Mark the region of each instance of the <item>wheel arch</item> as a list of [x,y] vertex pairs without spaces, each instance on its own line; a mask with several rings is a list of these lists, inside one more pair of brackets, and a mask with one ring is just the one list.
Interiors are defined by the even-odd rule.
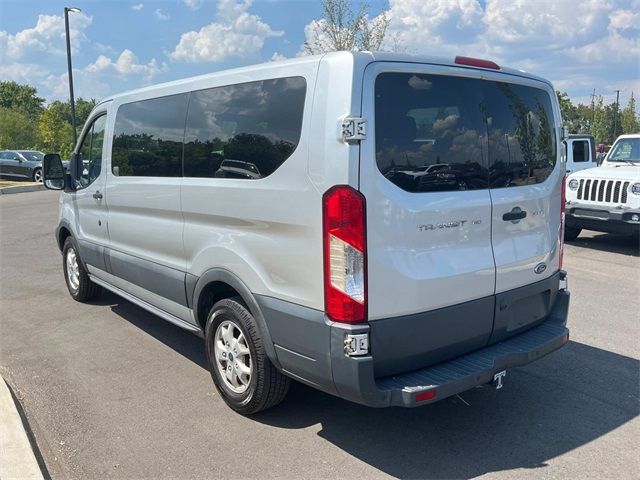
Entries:
[[194,316],[204,333],[208,313],[213,304],[219,300],[236,296],[240,296],[246,306],[257,322],[262,337],[265,350],[269,358],[276,368],[281,369],[265,319],[253,294],[243,281],[233,273],[225,269],[215,268],[207,271],[198,278],[193,289],[193,294],[187,293],[191,300]]
[[56,238],[59,250],[62,251],[66,238],[73,235],[70,225],[66,222],[62,221],[59,225],[56,230]]

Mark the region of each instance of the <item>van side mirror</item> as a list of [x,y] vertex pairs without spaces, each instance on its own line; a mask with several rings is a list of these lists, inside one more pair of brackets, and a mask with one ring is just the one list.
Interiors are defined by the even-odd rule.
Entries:
[[53,190],[63,190],[65,187],[65,170],[63,166],[61,158],[59,154],[45,154],[43,161],[43,181],[45,188]]

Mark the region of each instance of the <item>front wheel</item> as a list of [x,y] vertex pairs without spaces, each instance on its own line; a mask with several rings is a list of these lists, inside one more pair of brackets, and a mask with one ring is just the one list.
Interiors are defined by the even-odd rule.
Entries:
[[41,183],[42,181],[42,169],[40,168],[35,168],[32,175],[32,180],[35,182]]
[[101,292],[101,287],[91,281],[83,265],[79,256],[76,244],[72,237],[67,237],[63,247],[63,268],[66,282],[69,292],[73,299],[80,302],[84,302],[92,300],[98,297]]
[[565,226],[564,237],[565,241],[571,241],[576,240],[579,235],[580,234],[582,229],[577,227],[571,227]]
[[272,407],[280,403],[285,398],[291,381],[279,372],[271,362],[266,354],[256,321],[244,305],[239,297],[218,301],[210,311],[205,330],[206,353],[210,372],[216,387],[226,404],[241,414],[250,415]]

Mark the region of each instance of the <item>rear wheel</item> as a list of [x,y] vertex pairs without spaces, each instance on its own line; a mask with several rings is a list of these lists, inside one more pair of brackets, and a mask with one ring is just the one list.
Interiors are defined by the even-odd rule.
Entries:
[[42,172],[41,168],[37,168],[35,169],[34,170],[32,176],[33,181],[36,182],[41,183],[42,181]]
[[571,227],[565,226],[564,237],[565,241],[571,241],[576,240],[579,235],[580,234],[582,229],[577,227]]
[[250,415],[277,405],[285,398],[291,381],[279,372],[267,357],[256,321],[244,305],[239,297],[218,301],[210,311],[205,330],[206,352],[211,376],[222,398],[231,408],[244,415]]
[[67,237],[63,247],[63,267],[66,283],[70,294],[74,300],[81,302],[89,301],[98,297],[101,292],[101,287],[90,280],[79,256],[76,244],[72,237]]

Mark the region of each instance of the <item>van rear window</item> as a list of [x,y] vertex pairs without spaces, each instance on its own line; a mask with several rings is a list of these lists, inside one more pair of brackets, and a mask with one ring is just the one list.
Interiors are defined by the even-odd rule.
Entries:
[[375,124],[376,160],[379,169],[384,176],[399,187],[411,192],[450,191],[509,187],[539,183],[549,176],[556,162],[556,144],[552,109],[549,95],[541,89],[507,83],[460,77],[389,72],[378,75],[375,86]]

